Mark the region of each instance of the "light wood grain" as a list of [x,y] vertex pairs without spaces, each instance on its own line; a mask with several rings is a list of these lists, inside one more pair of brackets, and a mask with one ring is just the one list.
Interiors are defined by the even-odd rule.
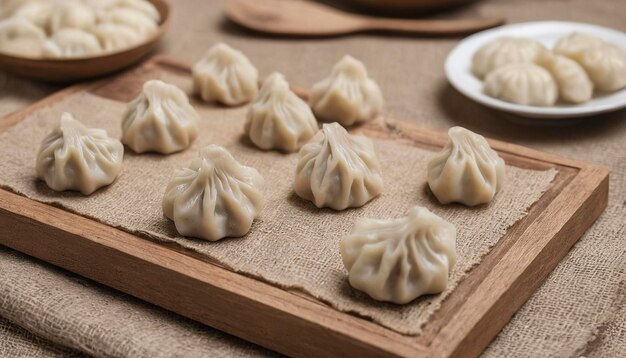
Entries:
[[[427,323],[422,334],[416,337],[402,335],[369,321],[336,310],[301,292],[292,292],[228,270],[194,253],[147,240],[52,206],[37,202],[0,189],[0,243],[46,261],[185,316],[277,351],[294,356],[425,356],[448,357],[478,355],[517,310],[532,294],[577,240],[606,207],[608,192],[608,171],[601,167],[540,152],[508,143],[490,140],[490,144],[502,155],[508,165],[534,169],[557,168],[558,175],[547,192],[530,209],[527,215],[513,226],[476,268],[472,269]],[[46,106],[76,92],[85,91],[110,98],[124,99],[132,94],[134,84],[141,83],[142,76],[158,71],[170,71],[189,76],[189,65],[160,56],[139,68],[111,79],[67,89],[3,120],[0,131],[5,130],[32,112],[44,110]],[[388,118],[382,118],[352,130],[376,137],[387,138],[430,149],[440,148],[446,141],[446,134]],[[129,85],[127,93],[119,90]],[[306,90],[300,90],[302,96],[306,96]]]
[[224,9],[225,15],[231,20],[240,25],[256,31],[280,35],[303,36],[335,36],[366,31],[383,31],[434,36],[466,34],[504,24],[504,19],[492,18],[440,20],[402,19],[369,17],[341,11],[325,5],[309,1],[273,0],[229,0]]

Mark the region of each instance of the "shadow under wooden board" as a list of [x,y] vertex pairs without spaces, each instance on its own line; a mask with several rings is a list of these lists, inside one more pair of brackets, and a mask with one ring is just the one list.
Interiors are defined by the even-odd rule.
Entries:
[[[58,208],[32,200],[5,190],[0,190],[0,244],[28,254],[195,320],[277,351],[294,356],[430,356],[445,357],[478,355],[537,288],[606,207],[608,194],[608,170],[601,167],[540,152],[504,142],[489,141],[509,165],[540,170],[555,168],[559,172],[550,187],[522,219],[512,226],[476,267],[471,270],[431,317],[419,336],[405,336],[375,323],[335,309],[301,292],[285,290],[253,278],[230,271],[191,252],[151,241]],[[69,88],[0,121],[0,132],[5,130],[30,114],[81,90],[126,100],[136,94],[142,81],[137,78],[127,81],[132,76],[141,76],[142,71],[170,71],[190,75],[189,67],[170,58],[158,56],[138,68],[110,79]],[[387,138],[430,149],[442,148],[447,139],[446,134],[399,121],[380,119],[354,130],[372,137]]]

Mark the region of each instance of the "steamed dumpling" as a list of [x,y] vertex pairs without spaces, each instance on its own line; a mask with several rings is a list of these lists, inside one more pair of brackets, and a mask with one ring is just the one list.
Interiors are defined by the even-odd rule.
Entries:
[[227,105],[234,106],[249,102],[258,94],[258,72],[247,57],[241,52],[232,48],[226,44],[220,43],[210,48],[202,60],[194,65],[193,70],[193,80],[194,92],[198,93],[203,100],[209,102],[218,102]]
[[340,251],[345,266],[349,273],[349,281],[352,287],[366,293],[376,300],[404,304],[409,302],[422,295],[439,293],[447,289],[448,277],[456,262],[456,229],[453,225],[424,208],[419,206],[412,209],[406,217],[386,220],[368,219],[358,219],[351,234],[343,239],[340,244]]
[[123,151],[123,146],[119,140],[109,137],[105,130],[88,128],[72,117],[71,113],[62,113],[60,126],[44,139],[37,155],[36,170],[38,177],[46,182],[49,187],[55,191],[74,190],[79,191],[85,195],[90,194],[102,187],[111,184],[117,177],[122,169]]
[[68,2],[55,4],[52,8],[48,24],[50,33],[54,34],[58,31],[64,28],[70,28],[88,31],[94,27],[96,23],[96,17],[94,11],[88,6],[76,1],[72,1]]
[[189,102],[187,95],[181,90],[175,86],[158,80],[150,80],[145,83],[141,92],[128,106],[122,120],[122,127],[123,131],[122,142],[138,153],[151,151],[168,154],[182,150],[188,147],[198,135],[198,128],[199,116]]
[[343,210],[350,207],[360,207],[381,193],[383,188],[383,182],[380,170],[380,165],[371,140],[362,136],[350,135],[342,126],[336,123],[324,124],[322,129],[311,140],[300,149],[294,188],[297,195],[303,199],[312,201],[318,208],[327,207],[337,210]]
[[577,61],[580,61],[584,52],[590,50],[592,50],[605,45],[604,41],[594,36],[583,33],[575,32],[561,38],[556,44],[553,51],[557,54],[568,57]]
[[43,52],[44,56],[50,58],[62,58],[85,57],[98,55],[102,50],[101,46],[96,36],[88,32],[79,29],[67,28],[63,28],[55,33],[51,38],[44,43]]
[[469,206],[473,206],[490,202],[503,185],[505,176],[505,163],[489,145],[484,137],[461,127],[453,127],[448,132],[449,140],[441,152],[437,153],[428,164],[428,185],[441,204],[456,202]]
[[289,85],[281,73],[273,73],[264,82],[258,96],[250,106],[247,115],[247,119],[244,130],[254,144],[261,149],[277,149],[288,152],[295,152],[318,131],[317,123],[309,105],[289,90]]
[[11,16],[16,17],[20,17],[25,19],[31,22],[39,27],[43,30],[47,29],[48,27],[50,16],[49,14],[53,11],[53,2],[48,0],[38,0],[34,1],[32,0],[30,1],[26,1],[13,12]]
[[621,49],[615,46],[609,44],[600,47],[585,51],[580,59],[580,63],[587,72],[598,90],[608,92],[620,90],[626,87],[626,53]]
[[558,87],[559,97],[566,102],[575,103],[583,103],[588,101],[592,98],[594,86],[587,73],[576,61],[564,56],[547,53],[537,62],[542,66],[548,70],[552,75],[556,82]]
[[260,213],[263,201],[263,179],[256,169],[245,166],[236,161],[228,151],[222,147],[215,145],[209,145],[201,150],[198,157],[193,160],[188,168],[176,169],[167,187],[162,203],[164,215],[174,222],[177,230],[181,235],[193,237],[211,241],[216,241],[226,237],[240,237],[246,234],[250,229],[253,221]]
[[141,13],[152,20],[156,23],[160,22],[160,14],[153,4],[146,0],[82,0],[93,8],[99,13],[114,9],[130,9]]
[[46,36],[44,31],[26,19],[16,17],[0,21],[0,52],[12,55],[36,58],[41,56]]
[[529,63],[520,63],[500,67],[489,73],[486,77],[484,83],[484,92],[489,96],[509,102],[523,105],[544,106],[554,105],[558,96],[558,90],[555,80],[547,70],[537,65]]
[[159,25],[152,19],[140,11],[128,8],[118,8],[114,7],[112,9],[98,13],[98,20],[102,23],[114,23],[127,26],[131,28],[139,35],[143,38],[145,38],[156,31]]
[[535,62],[542,52],[546,51],[545,47],[535,40],[527,38],[503,37],[492,41],[481,47],[474,55],[472,59],[472,72],[477,76],[481,78],[496,69],[506,65],[522,63],[531,63]]
[[101,23],[96,26],[93,32],[99,40],[102,48],[105,51],[115,51],[131,47],[142,40],[138,33],[128,26],[112,23]]
[[376,82],[368,77],[367,71],[363,63],[350,56],[346,56],[333,67],[331,76],[312,86],[309,103],[318,119],[328,122],[337,122],[344,126],[348,126],[374,119],[382,110],[383,98],[379,87]]

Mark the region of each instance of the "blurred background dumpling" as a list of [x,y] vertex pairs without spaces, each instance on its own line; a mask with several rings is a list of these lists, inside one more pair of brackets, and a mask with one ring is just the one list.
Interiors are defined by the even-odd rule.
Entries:
[[338,122],[324,124],[321,130],[306,144],[300,149],[294,186],[294,190],[299,197],[313,202],[318,208],[327,207],[337,210],[362,206],[382,192],[383,186],[383,180],[380,171],[380,165],[371,140],[364,136],[350,135]]
[[558,89],[555,80],[549,71],[537,65],[530,63],[519,63],[508,65],[495,69],[486,76],[484,83],[484,92],[489,96],[509,102],[523,105],[546,106],[554,105],[558,97]]
[[559,39],[555,45],[553,51],[557,54],[568,57],[577,61],[581,59],[583,52],[604,46],[604,41],[597,37],[584,33],[574,32]]
[[489,145],[484,137],[461,127],[451,127],[448,132],[448,141],[444,148],[431,159],[428,164],[428,185],[441,204],[456,202],[471,206],[487,203],[491,201],[504,184],[505,178],[505,164],[503,160]]
[[57,32],[44,43],[43,50],[44,57],[51,58],[64,58],[87,57],[99,54],[102,50],[99,40],[94,34],[79,29],[69,28],[63,28]]
[[67,1],[63,2],[58,2],[52,7],[48,24],[50,33],[54,34],[61,29],[68,28],[78,29],[87,31],[92,30],[96,23],[96,18],[94,10],[90,7],[78,1]]
[[50,18],[50,14],[53,10],[54,2],[49,0],[31,0],[22,2],[24,3],[11,13],[11,17],[21,17],[31,22],[44,30],[47,30]]
[[151,80],[144,83],[141,93],[129,103],[122,120],[122,142],[138,153],[149,152],[156,152],[164,154],[168,154],[188,148],[198,135],[199,115],[191,105],[186,94],[177,87],[159,80]]
[[456,262],[456,227],[423,207],[412,208],[406,217],[385,220],[362,218],[358,219],[351,233],[340,242],[340,251],[344,265],[348,271],[350,285],[356,289],[366,293],[375,300],[405,304],[422,295],[440,293],[447,288],[448,278]]
[[295,152],[314,135],[318,130],[317,122],[308,104],[291,91],[287,82],[282,74],[274,73],[265,80],[257,97],[250,106],[247,113],[247,119],[244,130],[253,143],[261,149],[276,149],[288,152]]
[[334,66],[329,77],[317,83],[312,87],[309,102],[317,118],[322,121],[329,122],[337,122],[344,126],[349,126],[374,119],[381,111],[384,103],[381,91],[377,83],[369,77],[364,64],[351,56],[346,55]]
[[100,23],[94,28],[93,32],[99,40],[103,51],[112,52],[128,48],[141,42],[142,39],[138,33],[128,26],[114,23]]
[[113,7],[113,8],[98,13],[98,18],[99,22],[114,23],[127,26],[131,28],[141,36],[145,38],[155,32],[158,27],[158,23],[142,12],[131,8],[121,8]]
[[193,66],[193,80],[194,92],[198,93],[203,100],[209,102],[217,102],[227,105],[234,106],[243,104],[251,101],[258,94],[258,71],[243,53],[223,43],[218,43],[209,49],[202,59]]
[[506,37],[500,37],[482,46],[474,55],[472,59],[472,72],[481,79],[493,70],[506,65],[522,63],[531,63],[535,62],[542,52],[547,50],[542,44],[535,40],[528,38]]
[[546,52],[538,61],[539,64],[550,72],[557,84],[559,96],[563,101],[571,103],[583,103],[589,101],[593,95],[594,86],[587,73],[577,62],[567,57]]
[[200,150],[199,154],[187,168],[176,169],[166,189],[162,204],[163,212],[165,216],[174,222],[176,229],[181,235],[193,237],[211,241],[216,241],[226,237],[242,237],[249,231],[254,220],[260,213],[263,203],[263,190],[264,182],[263,178],[256,169],[241,164],[224,148],[217,145],[210,145]]
[[117,177],[121,171],[124,151],[122,143],[118,140],[108,136],[106,131],[102,129],[88,128],[74,118],[71,114],[66,112],[62,114],[60,125],[43,140],[37,155],[36,168],[37,176],[46,182],[49,187],[55,191],[74,190],[79,191],[86,196],[102,187],[111,184]]
[[598,90],[608,92],[616,91],[626,87],[626,53],[622,49],[612,45],[608,44],[585,51],[580,58],[580,63],[587,72],[589,76]]
[[27,57],[37,58],[41,56],[43,52],[43,47],[46,40],[46,35],[43,30],[26,19],[18,17],[14,17],[0,21],[0,52],[12,55]]

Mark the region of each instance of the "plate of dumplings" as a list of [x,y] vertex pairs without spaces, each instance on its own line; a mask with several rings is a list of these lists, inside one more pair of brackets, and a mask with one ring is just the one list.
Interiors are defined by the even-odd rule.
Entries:
[[53,82],[69,82],[101,76],[124,68],[138,61],[153,50],[169,25],[169,13],[167,4],[162,0],[60,0],[56,1],[42,0],[0,0],[0,68],[26,77]]
[[453,87],[469,98],[488,107],[520,116],[537,119],[550,120],[585,117],[616,110],[626,107],[626,33],[590,24],[551,21],[514,24],[481,32],[465,39],[449,54],[445,64],[446,76]]

